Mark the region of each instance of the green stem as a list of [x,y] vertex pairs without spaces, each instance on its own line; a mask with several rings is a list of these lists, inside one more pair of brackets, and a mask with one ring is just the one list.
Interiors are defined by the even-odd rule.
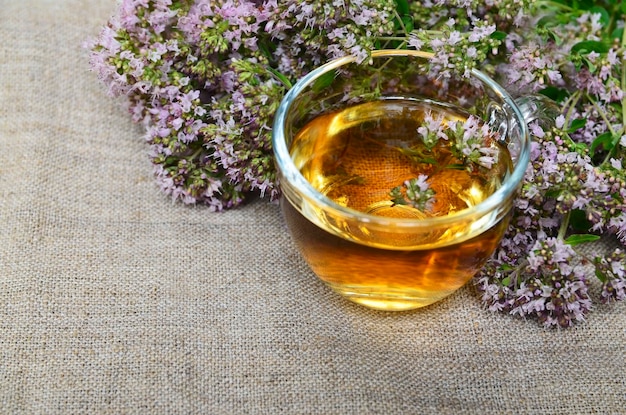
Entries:
[[607,126],[612,135],[615,136],[617,133],[613,128],[611,124],[607,118],[605,112],[601,110],[597,103],[597,101],[592,98],[589,94],[585,94],[586,98],[589,100],[600,115]]
[[190,156],[185,158],[188,159],[186,160],[192,161],[196,159],[202,152],[205,149],[203,148],[205,147],[201,146]]
[[394,9],[394,13],[395,17],[399,23],[403,32],[406,34],[408,34],[407,28],[406,27],[401,17],[396,9]]
[[[619,133],[614,129],[609,121],[606,116],[605,112],[601,110],[597,104],[597,101],[593,100],[593,98],[586,93],[586,98],[591,102],[596,110],[600,115],[607,126],[614,140],[613,145],[613,149],[617,143],[617,141],[623,132],[624,130],[624,126]],[[600,166],[604,165],[609,162],[613,155],[614,150],[609,151],[600,165]],[[624,85],[624,73],[622,76],[622,85]],[[622,104],[622,112],[624,116],[624,104]],[[623,121],[626,122],[626,119]]]
[[[582,96],[582,92],[579,90],[570,96],[570,97],[563,107],[563,108],[567,108],[567,104],[569,106],[568,110],[565,116],[564,126],[566,129],[568,125],[578,102]],[[563,135],[570,143],[573,147],[576,144],[569,135],[570,134],[565,132]]]
[[568,110],[565,116],[565,124],[563,125],[568,125],[572,115],[576,107],[576,106],[582,95],[582,91],[578,90],[572,94],[568,100],[564,105],[564,109],[568,106],[569,106]]
[[561,106],[561,111],[568,109],[567,115],[568,114],[572,115],[571,114],[571,109],[575,106],[578,101],[580,97],[581,92],[580,90],[576,90],[575,92],[570,95],[567,99]]
[[566,214],[564,216],[561,222],[561,225],[558,233],[557,238],[561,240],[564,240],[569,224],[571,214],[571,210],[568,210]]
[[432,35],[436,36],[444,34],[444,32],[440,30],[431,30],[423,29],[419,31],[422,33],[426,33],[424,34]]

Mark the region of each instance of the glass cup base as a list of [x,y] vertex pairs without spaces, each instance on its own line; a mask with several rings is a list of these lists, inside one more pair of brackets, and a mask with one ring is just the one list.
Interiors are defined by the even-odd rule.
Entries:
[[347,285],[340,285],[326,282],[327,285],[336,292],[348,300],[375,310],[388,311],[406,311],[421,308],[432,304],[439,301],[455,292],[456,288],[445,292],[439,291],[435,295],[431,292],[424,292],[409,290],[395,290],[383,287],[377,288],[369,286]]

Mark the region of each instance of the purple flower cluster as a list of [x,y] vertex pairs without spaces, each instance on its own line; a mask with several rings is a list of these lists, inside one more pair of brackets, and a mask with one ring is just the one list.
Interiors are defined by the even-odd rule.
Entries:
[[470,115],[464,122],[445,120],[442,114],[435,118],[431,112],[426,112],[423,122],[417,129],[417,133],[426,147],[430,150],[442,140],[449,142],[450,148],[455,156],[470,168],[474,164],[489,169],[498,161],[498,148],[490,144],[496,139],[495,134],[486,123],[481,122],[477,117]]
[[[477,285],[488,308],[520,315],[534,315],[546,325],[568,326],[582,318],[591,308],[590,298],[587,292],[587,273],[580,265],[587,262],[595,263],[597,275],[602,277],[604,288],[600,296],[602,301],[624,299],[625,274],[626,260],[621,250],[609,258],[599,255],[589,262],[582,254],[576,254],[575,246],[566,245],[567,235],[581,231],[599,234],[613,234],[626,245],[624,216],[626,212],[626,184],[623,171],[615,158],[611,158],[597,166],[586,152],[576,151],[576,143],[567,132],[564,117],[558,116],[552,129],[546,131],[536,122],[529,125],[534,137],[531,153],[531,167],[527,170],[521,193],[515,201],[514,215],[508,230],[495,255],[476,278]],[[548,301],[561,307],[540,309],[534,306]],[[576,245],[580,239],[573,235],[571,244]],[[535,296],[529,296],[529,286]]]
[[532,2],[528,0],[506,0],[490,1],[460,0],[437,0],[424,2],[411,2],[410,8],[413,12],[415,29],[408,34],[407,46],[417,49],[429,49],[434,53],[433,66],[441,76],[449,76],[453,72],[467,75],[471,69],[482,68],[485,61],[498,56],[504,35],[502,30],[507,31],[523,20],[524,14],[529,12],[529,7]]
[[390,193],[392,201],[395,205],[407,205],[424,212],[431,211],[435,202],[436,193],[430,186],[427,175],[421,174],[416,178],[407,180],[400,186],[393,188]]
[[599,257],[595,258],[597,275],[603,283],[601,295],[603,302],[607,303],[613,301],[622,300],[626,299],[626,254],[622,249],[616,248],[611,254],[605,257]]
[[290,83],[326,60],[348,54],[358,55],[364,61],[375,46],[376,36],[393,33],[395,4],[393,0],[276,1],[220,0],[122,0],[117,13],[90,44],[92,66],[112,95],[126,97],[133,120],[145,124],[157,181],[164,192],[185,203],[203,203],[216,211],[240,205],[250,193],[275,199],[278,193],[271,149],[271,126],[274,112]]
[[571,266],[576,254],[572,247],[558,238],[552,237],[534,243],[522,262],[516,268],[511,268],[507,259],[494,259],[487,267],[491,272],[490,276],[485,274],[476,281],[482,293],[482,299],[491,310],[502,311],[521,316],[534,315],[546,326],[570,327],[576,321],[584,320],[585,315],[591,308],[592,303],[588,293],[588,283],[585,269],[581,265]]
[[615,37],[604,13],[610,13],[610,5],[602,4],[592,11],[564,7],[540,16],[527,16],[522,24],[508,35],[504,44],[508,58],[498,63],[495,75],[514,93],[520,95],[538,92],[551,96],[560,106],[561,114],[551,122],[532,122],[529,126],[533,139],[531,159],[509,229],[499,248],[484,270],[476,278],[477,286],[487,307],[513,314],[534,316],[548,326],[568,326],[581,319],[591,309],[588,276],[595,274],[604,284],[599,299],[604,302],[624,299],[625,272],[626,263],[622,248],[607,257],[602,253],[588,259],[579,245],[603,236],[615,238],[617,244],[626,245],[626,178],[622,164],[626,151],[624,144],[626,109],[622,104],[624,85],[622,64],[625,48],[623,39]]

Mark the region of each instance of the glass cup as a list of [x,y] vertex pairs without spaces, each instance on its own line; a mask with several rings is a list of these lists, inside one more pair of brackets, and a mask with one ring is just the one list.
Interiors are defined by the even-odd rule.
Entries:
[[[284,98],[275,116],[273,131],[273,146],[282,195],[281,208],[289,230],[300,252],[315,274],[331,288],[348,299],[371,308],[385,310],[406,310],[426,306],[446,297],[467,283],[493,253],[507,228],[514,200],[529,162],[530,141],[526,123],[531,119],[546,118],[546,107],[540,99],[526,97],[518,103],[499,85],[478,69],[459,75],[437,72],[430,53],[404,50],[373,51],[370,61],[360,63],[353,57],[339,58],[315,69],[297,82]],[[464,149],[462,134],[439,139],[436,131],[465,131],[469,123],[483,133],[478,144]]]

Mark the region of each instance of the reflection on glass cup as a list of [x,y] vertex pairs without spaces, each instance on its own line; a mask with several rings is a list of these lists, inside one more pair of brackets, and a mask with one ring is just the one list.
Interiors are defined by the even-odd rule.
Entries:
[[[382,310],[406,310],[425,306],[446,297],[468,282],[494,252],[507,226],[514,199],[529,161],[530,144],[526,122],[535,115],[532,100],[525,100],[522,109],[503,88],[476,69],[466,76],[441,77],[429,64],[432,54],[418,51],[387,50],[374,52],[370,62],[357,63],[353,57],[340,58],[318,68],[297,82],[284,98],[275,117],[273,143],[282,194],[281,207],[288,227],[303,257],[317,276],[338,293],[359,304]],[[479,142],[465,142],[468,131],[478,133]]]

